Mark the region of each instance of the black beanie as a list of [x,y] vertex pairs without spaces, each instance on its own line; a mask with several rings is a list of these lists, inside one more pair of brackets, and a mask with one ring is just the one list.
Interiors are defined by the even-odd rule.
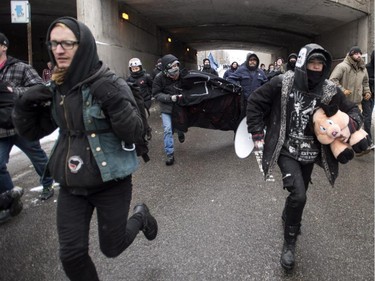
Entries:
[[0,33],[0,45],[2,45],[8,47],[9,47],[9,41],[7,37],[2,33]]
[[322,53],[316,52],[311,54],[308,57],[307,61],[309,62],[311,60],[316,59],[322,61],[325,66],[326,62],[326,58]]
[[162,64],[162,69],[165,70],[169,69],[170,68],[172,63],[176,61],[178,61],[177,57],[175,57],[175,56],[171,54],[166,54],[168,55],[163,56],[161,60]]
[[358,46],[354,46],[350,49],[349,54],[349,56],[351,56],[355,54],[356,53],[360,53],[362,56],[362,52],[361,50]]

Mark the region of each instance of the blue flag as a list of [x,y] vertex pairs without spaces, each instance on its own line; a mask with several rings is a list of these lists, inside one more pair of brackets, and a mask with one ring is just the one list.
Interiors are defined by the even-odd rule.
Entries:
[[214,58],[211,52],[210,51],[208,58],[210,62],[211,67],[216,70],[218,70],[216,69],[220,66],[219,65],[215,59]]

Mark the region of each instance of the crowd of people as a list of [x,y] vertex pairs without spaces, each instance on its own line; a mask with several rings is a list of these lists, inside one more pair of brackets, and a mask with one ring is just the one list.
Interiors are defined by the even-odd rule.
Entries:
[[[171,166],[175,163],[174,133],[182,144],[185,140],[185,134],[172,127],[172,105],[181,99],[181,82],[188,71],[183,68],[178,58],[172,54],[166,54],[159,58],[152,73],[147,73],[140,58],[131,58],[128,63],[130,74],[127,78],[119,77],[99,58],[94,37],[86,25],[70,17],[62,17],[51,23],[47,33],[47,44],[50,61],[41,78],[32,67],[8,55],[9,41],[5,35],[0,32],[0,88],[2,100],[0,130],[0,223],[10,220],[22,211],[23,188],[14,186],[7,168],[11,148],[15,144],[31,159],[43,187],[40,199],[45,200],[53,196],[54,180],[60,184],[57,208],[57,229],[60,247],[60,258],[65,272],[70,280],[99,280],[95,266],[89,255],[89,227],[93,212],[96,208],[101,251],[108,257],[116,257],[131,245],[138,233],[142,231],[148,240],[154,240],[158,232],[158,223],[145,203],[136,204],[128,219],[133,187],[132,174],[139,167],[135,145],[146,135],[147,141],[151,140],[153,130],[141,116],[149,116],[153,98],[160,106],[166,166]],[[282,215],[284,226],[284,240],[280,261],[283,269],[292,270],[295,264],[295,251],[297,238],[300,232],[307,191],[314,165],[318,161],[323,161],[330,184],[335,182],[339,162],[318,143],[311,128],[313,113],[318,107],[335,106],[349,115],[349,126],[352,133],[363,127],[368,134],[368,149],[363,149],[364,154],[374,148],[371,131],[371,118],[374,105],[374,51],[369,63],[365,66],[361,50],[357,45],[351,48],[342,62],[332,69],[332,58],[329,52],[317,44],[306,44],[298,53],[291,53],[285,61],[280,57],[266,68],[255,52],[249,52],[241,65],[234,60],[222,78],[242,87],[241,107],[247,118],[248,130],[252,135],[256,148],[263,151],[263,169],[266,177],[277,163],[282,174],[282,187],[289,192]],[[41,147],[39,140],[59,128],[59,137],[49,159]],[[202,72],[218,76],[217,71],[211,67],[209,59],[204,59]],[[140,95],[144,105],[143,109],[136,103]]]

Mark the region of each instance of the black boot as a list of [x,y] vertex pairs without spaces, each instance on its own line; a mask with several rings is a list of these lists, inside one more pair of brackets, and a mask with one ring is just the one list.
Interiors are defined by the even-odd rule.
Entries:
[[24,192],[24,190],[20,187],[14,187],[13,189],[0,194],[0,224],[4,223],[8,221],[13,217],[17,215],[21,212],[23,208],[23,204],[22,203],[21,198]]
[[148,208],[145,204],[141,203],[143,204],[137,204],[134,208],[134,214],[140,213],[142,215],[143,223],[142,230],[145,236],[148,240],[153,240],[156,238],[158,230],[158,225],[156,220],[150,213]]
[[23,188],[17,186],[12,189],[1,194],[0,195],[0,210],[2,210],[9,209],[14,201],[19,201],[22,196],[24,192]]
[[178,139],[180,143],[184,143],[185,139],[185,136],[183,132],[178,131]]
[[285,226],[284,235],[284,242],[281,257],[280,262],[283,268],[288,271],[293,269],[295,262],[295,250],[297,238],[300,226]]
[[174,154],[171,154],[167,155],[166,165],[169,166],[174,164]]

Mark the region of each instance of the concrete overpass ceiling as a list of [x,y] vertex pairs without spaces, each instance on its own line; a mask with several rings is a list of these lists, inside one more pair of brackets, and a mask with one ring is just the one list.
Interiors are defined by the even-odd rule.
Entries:
[[[47,28],[54,19],[64,16],[68,16],[77,17],[76,0],[29,0],[31,8],[31,14],[32,26],[37,27],[38,32],[38,36],[46,36],[40,33],[42,27],[43,32],[47,30]],[[15,36],[16,32],[26,24],[11,23],[10,6],[10,0],[0,0],[2,2],[0,6],[0,31],[6,32],[10,37]]]
[[[311,41],[317,36],[362,17],[368,13],[367,1],[352,1],[344,0],[340,1],[320,0],[299,1],[295,0],[272,0],[268,1],[262,0],[214,0],[178,0],[174,1],[166,0],[119,0],[120,3],[128,7],[154,23],[164,30],[170,33],[173,38],[186,43],[199,51],[213,49],[249,49],[276,52],[289,46],[299,46]],[[347,2],[351,2],[349,7]]]

